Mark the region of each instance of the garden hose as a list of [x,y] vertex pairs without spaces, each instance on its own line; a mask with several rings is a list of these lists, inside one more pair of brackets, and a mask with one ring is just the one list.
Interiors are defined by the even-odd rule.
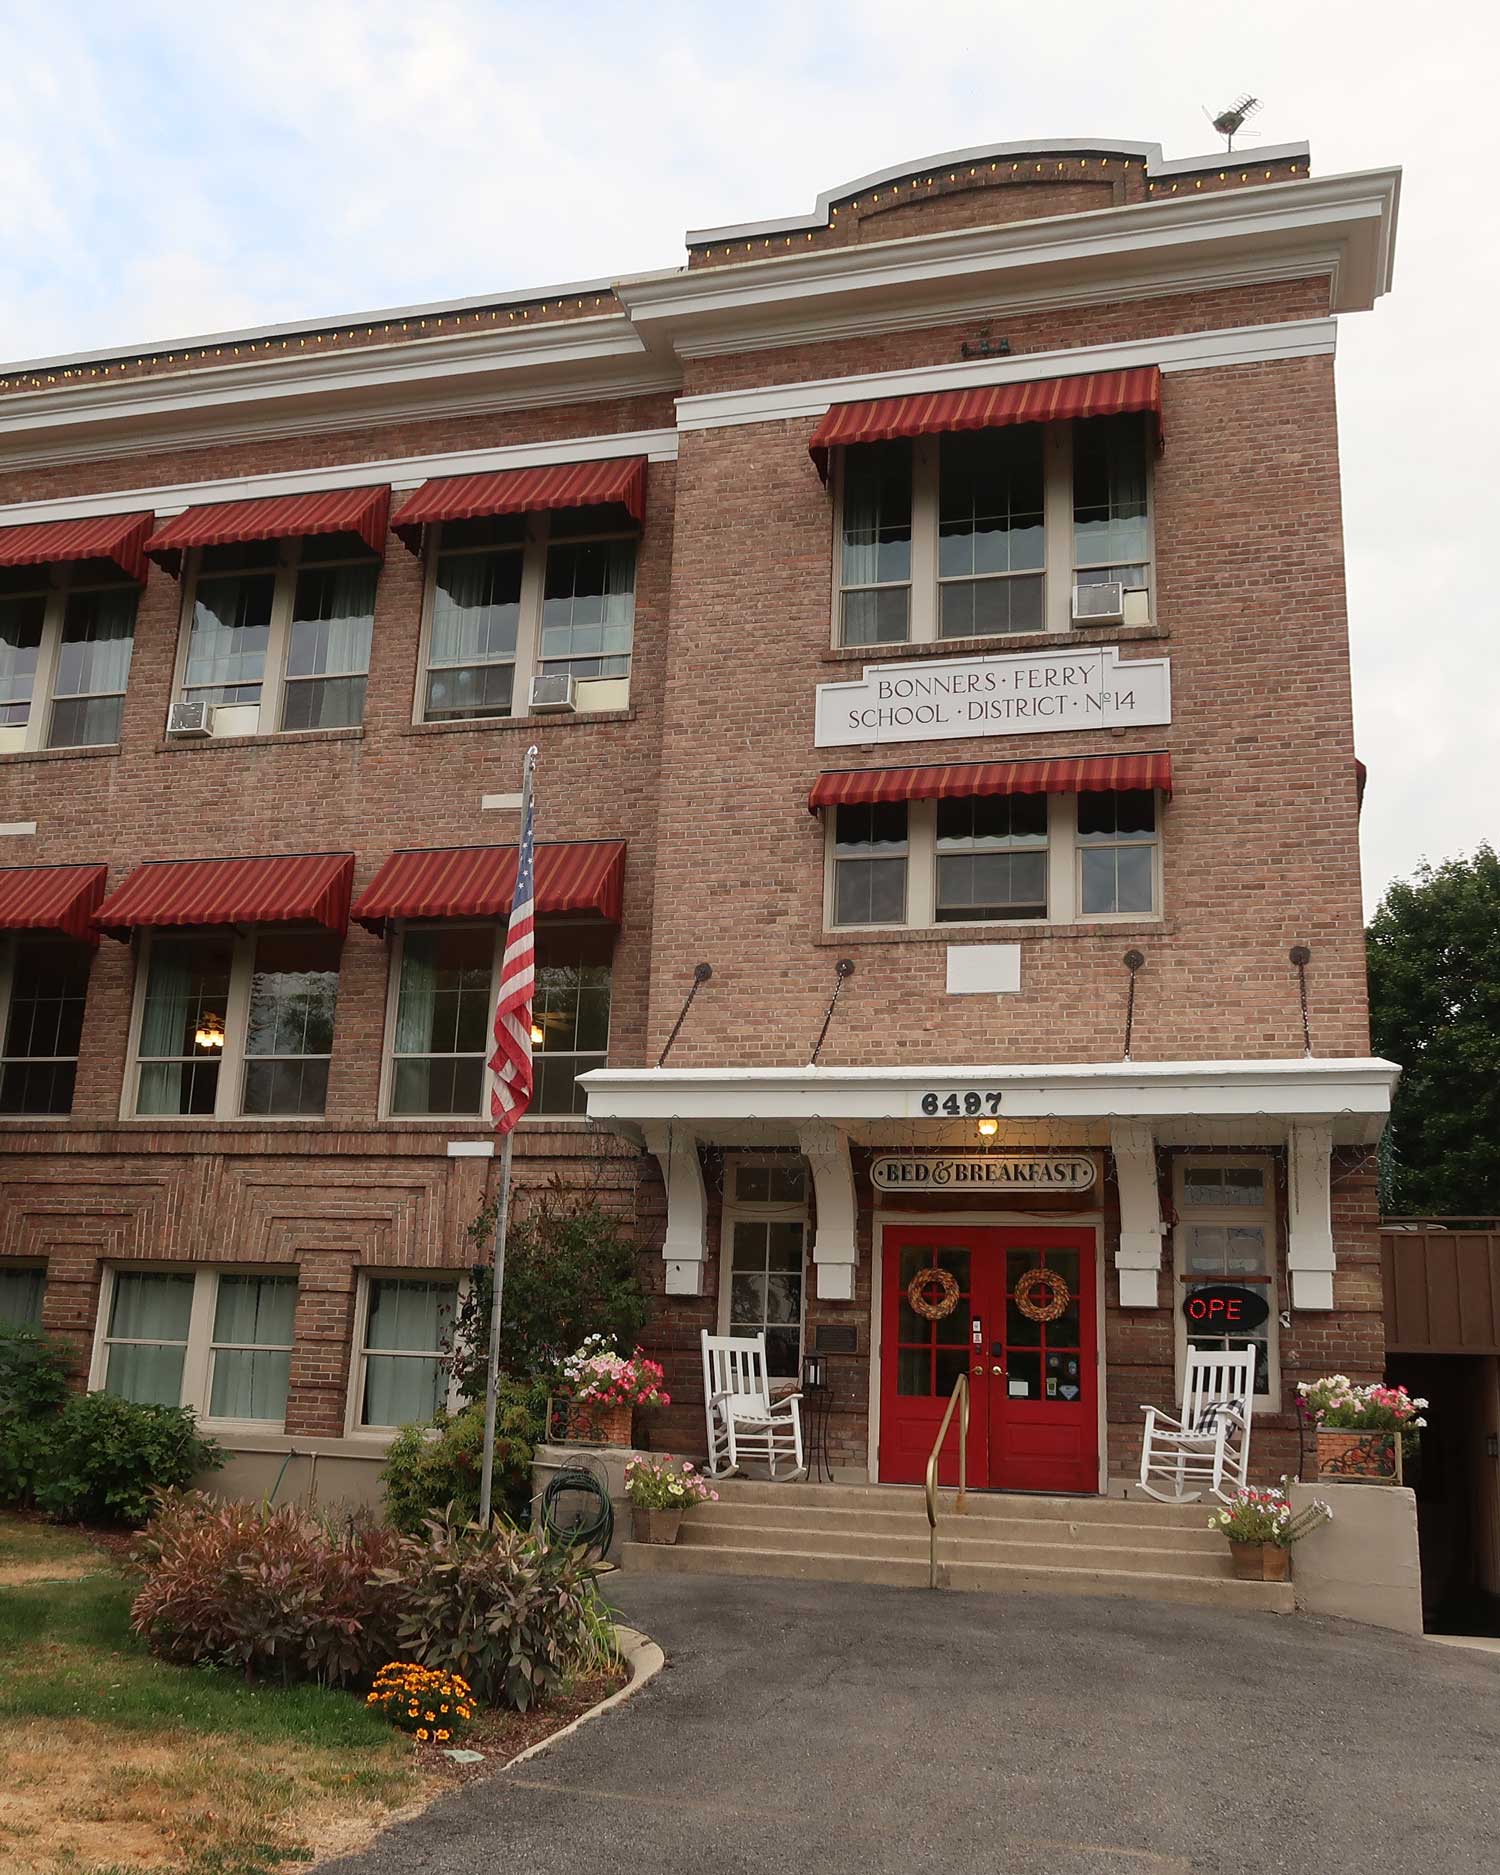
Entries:
[[[561,1467],[545,1487],[541,1499],[541,1520],[544,1530],[551,1536],[605,1558],[613,1541],[614,1515],[607,1487],[593,1470],[574,1464]],[[559,1502],[566,1498],[580,1500],[559,1513]]]

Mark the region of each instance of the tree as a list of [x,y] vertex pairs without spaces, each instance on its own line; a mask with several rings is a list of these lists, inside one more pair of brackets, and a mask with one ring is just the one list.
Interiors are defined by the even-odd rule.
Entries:
[[[513,1208],[508,1235],[500,1344],[501,1371],[519,1381],[548,1378],[559,1361],[594,1331],[613,1337],[626,1353],[646,1320],[646,1306],[636,1270],[636,1247],[624,1220],[554,1179],[522,1213]],[[491,1204],[471,1223],[468,1234],[477,1254],[487,1260],[473,1269],[471,1285],[455,1319],[449,1363],[462,1393],[471,1400],[484,1398],[492,1272],[488,1260],[496,1215]]]
[[1391,885],[1366,932],[1374,1051],[1399,1063],[1403,1071],[1393,1110],[1389,1151],[1384,1155],[1382,1203],[1388,1213],[1465,1217],[1500,1214],[1500,856],[1486,843],[1470,858],[1422,866],[1412,880]]

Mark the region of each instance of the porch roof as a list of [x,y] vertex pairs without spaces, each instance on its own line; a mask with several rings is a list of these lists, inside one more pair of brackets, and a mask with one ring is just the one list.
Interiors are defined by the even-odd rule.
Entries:
[[923,1110],[924,1095],[995,1089],[1001,1120],[1240,1122],[1330,1121],[1335,1144],[1374,1143],[1382,1132],[1400,1069],[1383,1058],[1297,1058],[1256,1060],[846,1067],[597,1069],[581,1076],[589,1116],[637,1135],[642,1124],[673,1120],[711,1137],[729,1123],[930,1121],[936,1131],[944,1122]]

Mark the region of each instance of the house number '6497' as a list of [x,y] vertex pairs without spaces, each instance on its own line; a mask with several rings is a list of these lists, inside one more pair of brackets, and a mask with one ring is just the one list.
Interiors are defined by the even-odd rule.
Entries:
[[921,1097],[921,1111],[931,1117],[939,1114],[976,1116],[984,1113],[995,1114],[1000,1110],[1001,1094],[998,1090],[968,1090],[961,1093],[955,1092],[942,1096],[935,1092],[928,1092]]

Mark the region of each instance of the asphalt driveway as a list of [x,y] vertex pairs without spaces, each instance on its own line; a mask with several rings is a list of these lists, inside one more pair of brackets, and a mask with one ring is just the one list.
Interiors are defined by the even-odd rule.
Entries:
[[1210,1612],[1104,1600],[986,1597],[835,1585],[667,1576],[611,1579],[617,1607],[665,1647],[670,1665],[641,1695],[517,1770],[466,1787],[327,1875],[592,1875],[627,1868],[649,1875],[825,1875],[942,1871],[947,1875],[1162,1875],[1213,1870],[1245,1875],[1492,1875],[1500,1865],[1500,1658],[1328,1620]]

